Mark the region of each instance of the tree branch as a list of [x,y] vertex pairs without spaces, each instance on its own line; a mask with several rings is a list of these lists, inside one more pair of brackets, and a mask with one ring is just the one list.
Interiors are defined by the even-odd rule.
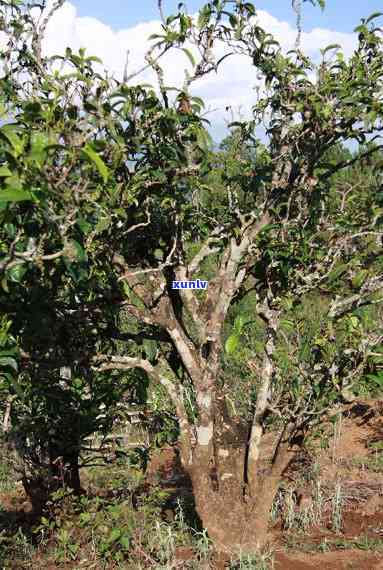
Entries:
[[151,379],[163,386],[169,395],[174,406],[178,417],[181,434],[181,452],[183,461],[187,463],[191,462],[191,428],[188,418],[183,399],[183,391],[182,386],[178,386],[161,371],[162,362],[155,366],[145,359],[135,357],[119,356],[99,355],[93,360],[101,363],[91,368],[97,372],[104,372],[110,370],[127,370],[135,368],[139,368],[145,371]]

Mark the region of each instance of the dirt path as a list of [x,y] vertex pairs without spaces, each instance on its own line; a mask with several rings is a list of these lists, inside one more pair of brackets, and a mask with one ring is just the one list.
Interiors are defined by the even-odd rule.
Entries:
[[275,570],[312,570],[316,569],[327,570],[383,570],[383,556],[358,550],[348,550],[346,551],[340,551],[315,554],[293,554],[277,553],[275,557]]

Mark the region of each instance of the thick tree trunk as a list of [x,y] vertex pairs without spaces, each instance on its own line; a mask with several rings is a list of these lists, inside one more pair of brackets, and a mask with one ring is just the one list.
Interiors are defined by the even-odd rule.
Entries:
[[280,478],[277,474],[264,477],[259,483],[259,491],[256,497],[250,497],[245,495],[243,479],[236,476],[232,473],[225,479],[225,472],[221,478],[212,472],[212,465],[196,461],[190,473],[197,512],[203,524],[218,551],[229,553],[248,552],[253,552],[265,546],[269,537],[268,529],[270,512],[276,492],[280,483]]
[[210,537],[219,551],[229,552],[238,547],[243,547],[248,538],[246,534],[247,518],[248,520],[247,506],[244,501],[242,489],[242,481],[237,479],[233,474],[228,478],[223,480],[218,477],[214,466],[210,463],[203,463],[196,454],[190,474],[192,482],[197,512]]
[[275,311],[271,310],[266,299],[263,305],[258,307],[258,314],[262,315],[267,324],[266,329],[266,340],[265,344],[260,383],[257,389],[257,399],[251,428],[248,448],[247,467],[247,477],[251,494],[257,489],[258,481],[258,477],[257,473],[260,457],[260,450],[262,438],[264,431],[264,418],[269,405],[270,391],[275,370],[273,358],[275,347],[275,341],[277,329],[279,322],[279,314]]
[[184,466],[191,479],[197,512],[210,537],[219,551],[228,553],[254,551],[263,547],[268,541],[269,536],[268,529],[271,508],[284,471],[293,457],[286,440],[276,442],[274,457],[265,457],[262,449],[262,467],[268,467],[261,470],[259,463],[252,479],[251,493],[246,477],[247,433],[244,425],[235,418],[230,418],[220,409],[214,424],[214,436],[210,443],[214,453],[210,457],[204,445],[195,445],[193,452],[192,464]]

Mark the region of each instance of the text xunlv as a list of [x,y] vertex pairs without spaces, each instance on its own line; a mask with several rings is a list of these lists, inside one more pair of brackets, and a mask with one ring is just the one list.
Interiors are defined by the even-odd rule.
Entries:
[[197,279],[198,280],[192,281],[173,281],[172,284],[172,289],[206,289],[208,284],[208,282]]

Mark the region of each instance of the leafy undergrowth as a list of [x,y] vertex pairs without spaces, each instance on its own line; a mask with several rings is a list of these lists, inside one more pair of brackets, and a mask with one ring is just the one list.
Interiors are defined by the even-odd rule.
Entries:
[[[210,544],[206,534],[190,528],[185,519],[189,506],[179,501],[175,511],[174,520],[169,523],[163,519],[170,493],[157,485],[150,486],[150,493],[141,473],[128,471],[125,465],[121,465],[106,476],[106,469],[99,468],[88,474],[88,491],[79,497],[66,490],[56,492],[52,497],[43,516],[36,521],[15,510],[12,525],[9,511],[2,511],[1,552],[1,563],[4,568],[106,568],[166,568],[170,567],[198,568],[209,555]],[[189,560],[181,559],[190,552]]]
[[145,474],[123,459],[112,466],[88,468],[83,474],[84,492],[80,497],[62,489],[53,495],[42,517],[34,519],[21,488],[5,469],[0,468],[0,505],[0,566],[5,569],[53,569],[57,568],[132,569],[188,569],[221,568],[261,570],[299,568],[315,568],[322,563],[324,567],[343,568],[342,556],[347,554],[350,564],[354,559],[357,568],[378,569],[383,560],[383,542],[382,427],[381,402],[352,404],[347,411],[324,424],[286,473],[285,481],[276,498],[270,521],[273,541],[270,550],[261,554],[245,555],[238,559],[227,557],[220,558],[214,553],[211,543],[196,516],[190,485],[178,470],[174,449],[168,448],[154,456]]

